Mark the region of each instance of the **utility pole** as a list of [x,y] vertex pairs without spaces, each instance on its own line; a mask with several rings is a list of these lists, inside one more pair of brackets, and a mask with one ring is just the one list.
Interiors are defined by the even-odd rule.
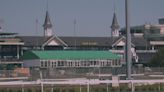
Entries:
[[129,0],[125,0],[125,12],[126,26],[126,61],[127,71],[127,75],[126,75],[128,80],[132,79],[131,78],[131,59],[132,61],[131,56],[131,40],[130,27],[130,20],[129,16],[130,18],[129,13]]

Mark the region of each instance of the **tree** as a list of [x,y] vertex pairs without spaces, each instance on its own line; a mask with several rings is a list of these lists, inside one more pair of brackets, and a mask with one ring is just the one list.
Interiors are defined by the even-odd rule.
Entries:
[[151,60],[149,64],[149,66],[154,67],[164,67],[164,48],[160,49],[158,51]]

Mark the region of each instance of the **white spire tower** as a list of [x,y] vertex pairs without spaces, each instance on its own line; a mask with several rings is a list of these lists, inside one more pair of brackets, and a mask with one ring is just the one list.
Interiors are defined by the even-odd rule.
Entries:
[[115,2],[114,4],[114,10],[113,19],[111,27],[111,36],[114,37],[118,37],[119,35],[119,31],[120,25],[119,27],[118,21],[116,15],[116,14],[115,10],[116,12],[115,7]]
[[47,1],[47,8],[45,20],[43,25],[44,29],[44,36],[50,37],[48,36],[53,36],[52,24],[51,23],[49,14],[48,9],[48,0]]

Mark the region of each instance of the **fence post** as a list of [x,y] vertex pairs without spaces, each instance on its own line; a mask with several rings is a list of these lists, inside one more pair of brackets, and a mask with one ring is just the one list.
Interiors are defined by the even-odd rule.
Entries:
[[132,81],[131,82],[131,92],[135,92],[135,87]]

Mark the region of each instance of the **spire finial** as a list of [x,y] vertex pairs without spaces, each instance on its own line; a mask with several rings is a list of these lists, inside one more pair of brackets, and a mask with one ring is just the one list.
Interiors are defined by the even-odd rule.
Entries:
[[52,36],[53,35],[52,32],[52,26],[49,14],[48,9],[48,0],[47,1],[47,5],[46,9],[47,7],[45,19],[43,26],[44,28],[44,36]]
[[46,11],[48,11],[48,7],[49,9],[48,5],[49,6],[48,4],[48,0],[46,0]]
[[118,31],[120,27],[117,20],[116,13],[116,8],[115,1],[113,1],[114,5],[113,4],[114,11],[113,18],[111,26],[112,32],[111,30],[111,35],[114,36],[119,36],[119,31]]
[[116,11],[116,5],[115,0],[113,1],[114,3],[113,7],[114,9],[114,14]]

